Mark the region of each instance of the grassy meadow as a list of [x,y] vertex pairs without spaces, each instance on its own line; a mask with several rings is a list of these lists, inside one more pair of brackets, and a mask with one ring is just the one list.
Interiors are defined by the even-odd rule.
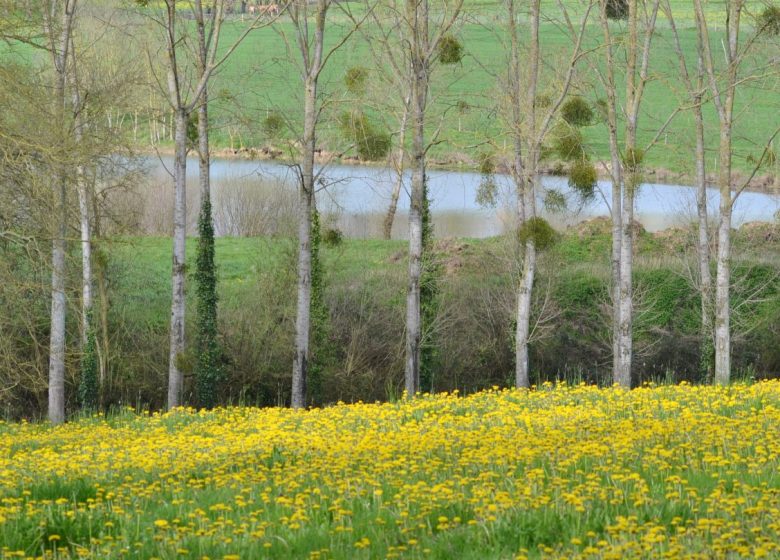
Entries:
[[644,386],[633,391],[589,386],[544,385],[533,390],[490,390],[465,397],[443,394],[384,404],[343,404],[304,412],[281,408],[231,408],[199,412],[181,409],[164,415],[128,411],[107,417],[86,417],[57,428],[36,424],[0,424],[0,558],[141,558],[145,559],[370,558],[580,558],[595,559],[648,558],[777,558],[780,554],[780,448],[780,383],[728,386]]
[[[506,148],[502,133],[500,101],[502,95],[496,81],[505,62],[503,18],[501,2],[466,2],[465,15],[456,32],[467,53],[460,65],[439,67],[433,78],[431,123],[442,123],[441,142],[431,149],[432,158],[450,166],[474,162],[479,152],[490,149],[500,153]],[[289,62],[286,40],[292,28],[282,22],[274,29],[262,29],[252,33],[227,62],[216,78],[214,91],[223,93],[223,100],[215,100],[214,117],[220,124],[214,138],[219,146],[258,147],[275,141],[264,136],[261,123],[270,112],[283,113],[295,130],[302,114],[298,69]],[[322,95],[329,103],[320,140],[327,149],[338,151],[346,148],[336,123],[338,113],[360,105],[378,122],[394,132],[398,125],[393,115],[399,100],[392,97],[394,89],[381,80],[366,42],[373,29],[367,23],[363,31],[355,34],[348,47],[336,52],[323,75]],[[648,146],[676,108],[688,105],[668,20],[660,13],[650,60],[649,81],[642,104],[638,144]],[[780,107],[777,96],[770,93],[777,83],[771,69],[765,79],[745,81],[736,100],[737,121],[734,137],[736,169],[749,169],[748,157],[757,157],[777,126],[775,115]],[[644,161],[651,168],[661,168],[685,174],[692,166],[693,120],[685,110],[676,116]],[[571,40],[562,27],[559,7],[554,1],[543,2],[547,20],[541,27],[544,63],[541,95],[554,94],[557,80],[553,69],[566,63],[566,53],[571,47]],[[595,102],[604,96],[592,68],[603,68],[602,33],[592,14],[594,24],[589,26],[584,47],[592,53],[582,61],[573,93]],[[695,68],[696,36],[690,2],[672,1],[672,8],[691,70]],[[586,142],[597,158],[608,160],[608,139],[605,126],[597,122],[583,130]],[[369,85],[360,99],[347,93],[343,80],[347,69],[360,66],[369,70]],[[725,20],[721,3],[710,2],[706,5],[712,20],[711,40],[715,53],[720,49]],[[706,110],[710,171],[716,171],[717,117],[713,107],[707,105]],[[756,43],[753,64],[757,69],[778,52],[778,44],[769,40]],[[237,21],[227,27],[223,45],[230,45],[247,24]],[[343,20],[336,15],[329,36],[334,43],[344,32]],[[749,27],[760,2],[750,3],[744,19]],[[746,28],[745,38],[753,31]],[[571,7],[573,16],[580,12]]]

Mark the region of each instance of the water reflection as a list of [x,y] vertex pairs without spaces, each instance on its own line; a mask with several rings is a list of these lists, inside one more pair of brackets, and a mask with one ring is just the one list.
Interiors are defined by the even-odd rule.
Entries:
[[[215,159],[212,164],[212,185],[215,204],[215,226],[219,235],[257,235],[286,232],[294,221],[296,167],[271,161]],[[351,237],[380,237],[382,224],[396,177],[392,170],[379,167],[333,165],[323,169],[318,182],[317,205],[329,222]],[[512,227],[513,215],[512,189],[508,177],[497,176],[498,194],[496,208],[483,208],[476,203],[476,195],[482,177],[479,173],[431,170],[429,174],[429,190],[433,220],[437,236],[485,237],[499,234]],[[695,217],[695,189],[689,187],[659,184],[644,184],[639,192],[636,203],[636,217],[648,230],[654,231],[688,223]],[[557,189],[567,197],[567,211],[551,213],[544,210],[540,200],[541,213],[558,227],[564,227],[592,217],[608,215],[612,184],[606,181],[599,182],[599,194],[586,205],[581,205],[568,187],[565,177],[543,177],[543,187]],[[745,192],[739,197],[734,210],[734,228],[747,221],[772,221],[780,208],[780,197],[759,193]],[[161,198],[154,205],[162,222],[168,210],[164,199],[172,188],[166,169],[170,169],[173,160],[165,158],[149,160],[151,189]],[[393,229],[393,238],[405,238],[409,196],[407,175],[399,202],[397,219]],[[190,214],[195,215],[197,207],[197,162],[191,159],[188,167]],[[710,212],[716,214],[719,201],[718,191],[712,188],[709,192]]]

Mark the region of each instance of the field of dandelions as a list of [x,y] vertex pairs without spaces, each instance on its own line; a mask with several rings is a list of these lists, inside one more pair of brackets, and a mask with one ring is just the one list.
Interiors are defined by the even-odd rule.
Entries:
[[341,405],[303,412],[286,409],[226,408],[203,413],[183,409],[166,414],[121,414],[83,419],[55,428],[40,424],[0,423],[0,558],[156,558],[160,559],[353,558],[780,558],[780,382],[723,387],[647,386],[630,392],[586,386],[543,386],[534,391],[495,390],[464,397],[447,393],[394,403]]

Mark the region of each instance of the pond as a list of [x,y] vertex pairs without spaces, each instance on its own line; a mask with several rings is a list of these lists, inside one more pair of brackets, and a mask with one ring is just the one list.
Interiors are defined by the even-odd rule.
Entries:
[[[502,233],[512,227],[514,205],[509,176],[496,176],[497,194],[495,207],[484,208],[477,203],[477,192],[483,177],[478,173],[458,171],[430,170],[428,174],[431,209],[436,235],[441,236],[487,237]],[[330,221],[351,237],[379,237],[395,179],[395,172],[389,168],[345,165],[328,165],[321,173],[317,195],[317,206]],[[270,161],[215,158],[212,162],[212,190],[215,201],[215,223],[218,234],[227,235],[238,233],[231,223],[237,212],[218,212],[216,208],[223,204],[229,188],[240,184],[244,190],[288,195],[288,212],[294,212],[296,168],[287,164]],[[654,231],[687,224],[696,218],[695,189],[688,186],[657,184],[643,184],[636,199],[636,217],[648,231]],[[597,195],[586,204],[580,203],[568,187],[566,178],[547,176],[542,178],[543,189],[556,189],[566,196],[568,209],[552,213],[545,210],[540,200],[540,213],[558,227],[565,227],[593,217],[608,216],[612,184],[608,181],[600,181]],[[748,221],[773,221],[780,207],[780,196],[745,191],[738,198],[734,208],[734,228]],[[173,162],[171,157],[148,159],[152,184],[167,191],[172,188],[167,172]],[[409,176],[405,176],[392,237],[405,239],[407,214],[409,206]],[[197,194],[197,159],[189,159],[188,164],[188,191]],[[244,212],[250,203],[267,205],[260,193],[255,199],[244,195],[238,203]],[[716,189],[709,189],[709,204],[711,216],[717,214],[719,195]],[[190,211],[197,201],[190,198]]]

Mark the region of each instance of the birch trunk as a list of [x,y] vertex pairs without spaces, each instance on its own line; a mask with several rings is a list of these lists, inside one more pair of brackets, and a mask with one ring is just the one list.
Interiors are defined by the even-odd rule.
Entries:
[[695,152],[696,164],[697,199],[698,232],[697,247],[701,302],[701,361],[706,377],[710,380],[712,373],[712,351],[714,347],[712,317],[712,280],[710,268],[710,252],[708,218],[708,207],[706,174],[704,125],[701,105],[702,99],[700,94],[694,101],[695,105],[694,116],[696,123],[696,148]]
[[[527,221],[536,217],[535,194],[535,186],[538,164],[538,145],[540,141],[537,135],[536,124],[536,103],[540,49],[539,35],[540,15],[540,0],[535,0],[530,3],[531,12],[530,16],[531,34],[528,61],[529,66],[525,92],[522,87],[523,77],[520,68],[520,53],[515,18],[515,1],[509,0],[509,9],[512,75],[510,79],[513,91],[512,124],[514,140],[514,172],[518,211],[518,224],[521,228]],[[515,343],[515,386],[526,388],[530,387],[529,353],[530,322],[532,294],[536,265],[536,252],[535,241],[531,236],[521,250],[522,270],[517,289],[517,305]],[[524,135],[528,137],[530,146],[525,160],[523,159],[522,140]],[[524,126],[520,112],[520,103],[524,101],[527,122]]]
[[183,379],[182,362],[185,350],[185,293],[186,251],[186,169],[188,113],[180,107],[175,113],[174,197],[173,232],[172,289],[168,391],[168,410],[182,405]]
[[720,76],[716,74],[706,18],[701,0],[694,0],[700,46],[713,103],[717,109],[720,125],[718,184],[720,197],[720,207],[718,229],[718,242],[715,287],[715,366],[714,381],[719,384],[727,384],[730,380],[730,268],[731,246],[730,232],[733,204],[736,197],[732,198],[731,188],[732,152],[732,140],[734,116],[734,102],[739,81],[738,69],[742,58],[739,48],[740,21],[744,0],[727,1],[726,5],[727,13],[726,40],[721,43],[725,59],[725,66],[722,90],[719,84]]
[[[523,267],[517,293],[516,364],[516,387],[530,388],[529,350],[530,324],[532,293],[536,268],[536,251],[535,242],[532,237],[525,244],[523,255]],[[535,178],[530,178],[530,184],[525,185],[525,220],[535,217]]]
[[715,313],[715,382],[719,384],[728,384],[730,377],[730,259],[731,255],[730,238],[732,204],[731,193],[731,128],[730,123],[728,127],[722,127],[719,168],[719,181],[720,199],[716,276]]
[[65,283],[66,267],[67,205],[67,197],[66,182],[64,177],[60,177],[57,185],[58,205],[57,227],[52,247],[52,284],[51,319],[48,399],[48,416],[52,424],[62,424],[65,419],[65,399],[64,390],[66,342],[65,337],[66,303]]
[[602,4],[600,18],[605,45],[606,67],[604,85],[607,98],[607,123],[610,153],[610,173],[612,182],[611,203],[611,279],[612,309],[612,334],[613,382],[622,385],[624,381],[620,375],[621,367],[621,339],[620,335],[621,315],[620,299],[621,279],[621,263],[623,231],[622,192],[622,164],[619,147],[617,115],[618,108],[616,86],[614,72],[614,57],[611,33],[603,4]]
[[634,187],[630,185],[624,185],[622,189],[623,193],[622,207],[620,252],[619,303],[619,357],[615,380],[621,387],[631,388],[632,342],[633,296],[632,290],[633,250],[633,237],[632,232],[634,199],[633,192]]
[[730,237],[731,211],[721,206],[721,213],[718,234],[717,279],[716,287],[715,370],[715,381],[719,384],[728,384],[730,377],[730,305],[729,300],[730,284]]
[[421,332],[420,283],[422,268],[423,235],[422,222],[425,191],[424,187],[425,175],[425,143],[424,132],[427,85],[427,71],[424,61],[415,53],[416,58],[413,62],[413,127],[411,197],[409,219],[409,273],[407,294],[406,339],[405,390],[407,397],[412,397],[420,390],[420,354]]
[[311,233],[314,190],[314,161],[316,142],[315,132],[317,115],[316,110],[317,79],[309,76],[305,83],[303,148],[298,213],[298,260],[297,305],[295,344],[295,352],[293,364],[291,406],[296,409],[304,408],[306,404],[306,383],[310,348],[311,308]]
[[[57,220],[52,242],[52,264],[49,357],[48,416],[52,424],[62,424],[65,420],[65,362],[66,340],[66,283],[67,223],[68,216],[67,199],[67,173],[61,163],[56,175]],[[65,90],[67,78],[66,72],[72,25],[75,9],[75,1],[66,0],[63,7],[60,33],[57,41],[52,40],[51,51],[55,73],[53,106],[59,133],[66,135],[65,110]],[[53,21],[49,20],[48,24],[53,27]]]
[[92,241],[89,210],[88,189],[83,166],[79,166],[77,170],[80,225],[82,260],[82,344],[86,344],[89,331],[93,306],[93,296],[92,249]]

